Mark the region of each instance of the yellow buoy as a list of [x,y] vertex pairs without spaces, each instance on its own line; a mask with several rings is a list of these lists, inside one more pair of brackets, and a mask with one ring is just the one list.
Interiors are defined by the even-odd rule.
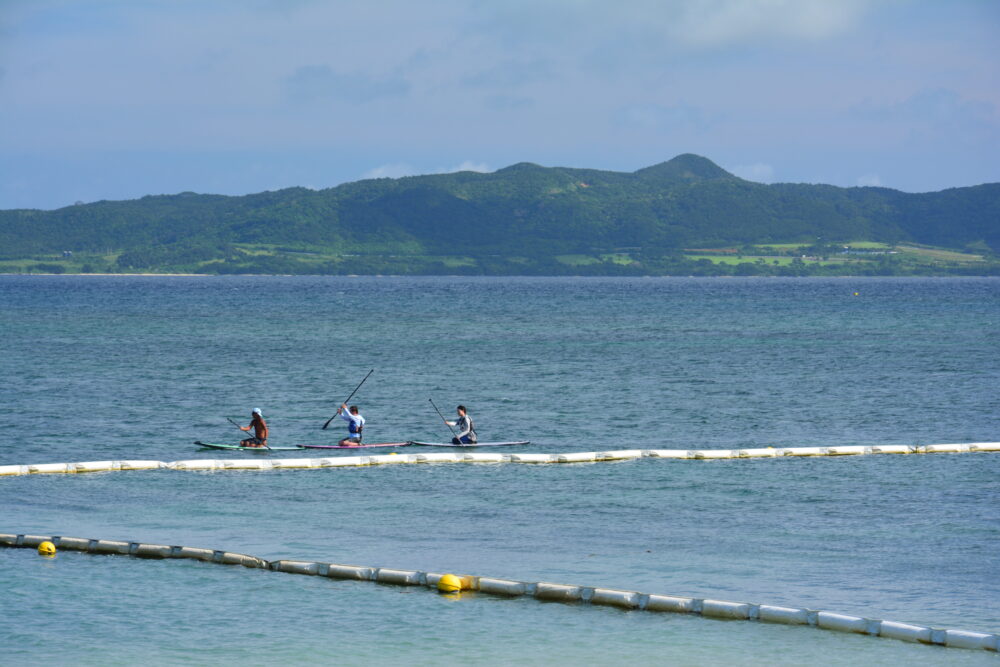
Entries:
[[40,555],[50,557],[55,556],[56,552],[56,548],[54,544],[50,541],[44,541],[38,545],[38,552]]
[[858,296],[859,294],[859,292],[854,292],[854,296]]
[[458,576],[451,574],[444,574],[438,582],[437,587],[440,592],[450,593],[462,590],[462,581]]

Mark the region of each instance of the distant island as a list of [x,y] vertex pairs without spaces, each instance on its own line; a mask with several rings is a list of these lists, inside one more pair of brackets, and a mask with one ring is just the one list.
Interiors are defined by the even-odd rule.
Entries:
[[428,275],[1000,275],[1000,183],[915,194],[879,187],[843,188],[819,184],[762,184],[740,179],[703,157],[686,153],[663,163],[630,173],[517,164],[489,173],[468,172],[358,181],[323,190],[292,188],[243,196],[206,195],[193,193],[147,196],[137,200],[82,203],[52,211],[0,210],[0,273],[377,274]]

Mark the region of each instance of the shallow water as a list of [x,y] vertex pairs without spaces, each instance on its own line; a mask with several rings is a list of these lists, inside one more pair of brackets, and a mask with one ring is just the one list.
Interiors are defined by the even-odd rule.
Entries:
[[[7,381],[0,424],[8,434],[0,464],[135,458],[165,460],[273,455],[199,451],[191,440],[228,441],[239,436],[224,415],[246,422],[250,407],[262,406],[276,444],[332,442],[341,432],[318,429],[370,367],[377,370],[358,395],[370,440],[446,438],[428,401],[469,405],[482,439],[531,438],[527,451],[1000,441],[1000,281],[990,279],[728,280],[711,279],[205,278],[0,277],[0,366]],[[640,461],[556,466],[432,465],[301,471],[198,473],[164,471],[0,478],[0,532],[56,534],[221,548],[262,556],[474,574],[796,606],[979,631],[1000,632],[1000,512],[1000,455],[968,454],[717,461]],[[190,563],[145,561],[67,553],[45,562],[27,550],[2,550],[0,577],[23,609],[0,635],[24,664],[55,635],[80,648],[84,662],[272,662],[313,659],[329,662],[618,662],[625,659],[796,664],[807,662],[995,661],[997,656],[795,628],[470,596],[454,602],[427,592]]]

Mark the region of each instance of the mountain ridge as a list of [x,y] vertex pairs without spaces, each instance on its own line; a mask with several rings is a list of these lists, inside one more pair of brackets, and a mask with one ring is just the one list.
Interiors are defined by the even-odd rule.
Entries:
[[67,251],[115,253],[119,257],[158,256],[179,263],[234,260],[233,247],[250,244],[321,250],[336,255],[551,257],[575,253],[608,254],[627,246],[655,256],[676,253],[684,248],[804,242],[906,242],[960,249],[974,243],[993,252],[1000,250],[1000,184],[985,184],[925,193],[908,193],[881,187],[844,188],[823,184],[785,183],[761,184],[737,177],[705,157],[688,153],[632,172],[545,166],[523,161],[493,172],[462,172],[360,180],[320,190],[298,187],[234,196],[188,192],[118,201],[102,201],[50,210],[18,209],[0,211],[0,254],[7,259]]

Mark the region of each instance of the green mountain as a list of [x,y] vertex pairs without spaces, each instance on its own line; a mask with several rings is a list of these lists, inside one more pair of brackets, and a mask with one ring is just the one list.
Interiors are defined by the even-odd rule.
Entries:
[[894,245],[905,243],[953,249],[975,249],[987,256],[1000,250],[1000,183],[913,195],[885,188],[841,188],[827,185],[755,183],[738,178],[703,157],[689,154],[631,173],[518,164],[487,174],[470,172],[358,181],[319,191],[298,188],[234,197],[185,193],[77,205],[51,211],[0,210],[0,260],[42,259],[64,251],[92,259],[92,270],[162,270],[288,272],[383,272],[422,266],[430,272],[473,266],[486,273],[546,272],[544,268],[566,264],[565,256],[586,256],[609,266],[644,265],[647,269],[669,257],[680,262],[685,249],[738,247],[751,254],[750,246],[798,243],[815,246],[863,241]]

